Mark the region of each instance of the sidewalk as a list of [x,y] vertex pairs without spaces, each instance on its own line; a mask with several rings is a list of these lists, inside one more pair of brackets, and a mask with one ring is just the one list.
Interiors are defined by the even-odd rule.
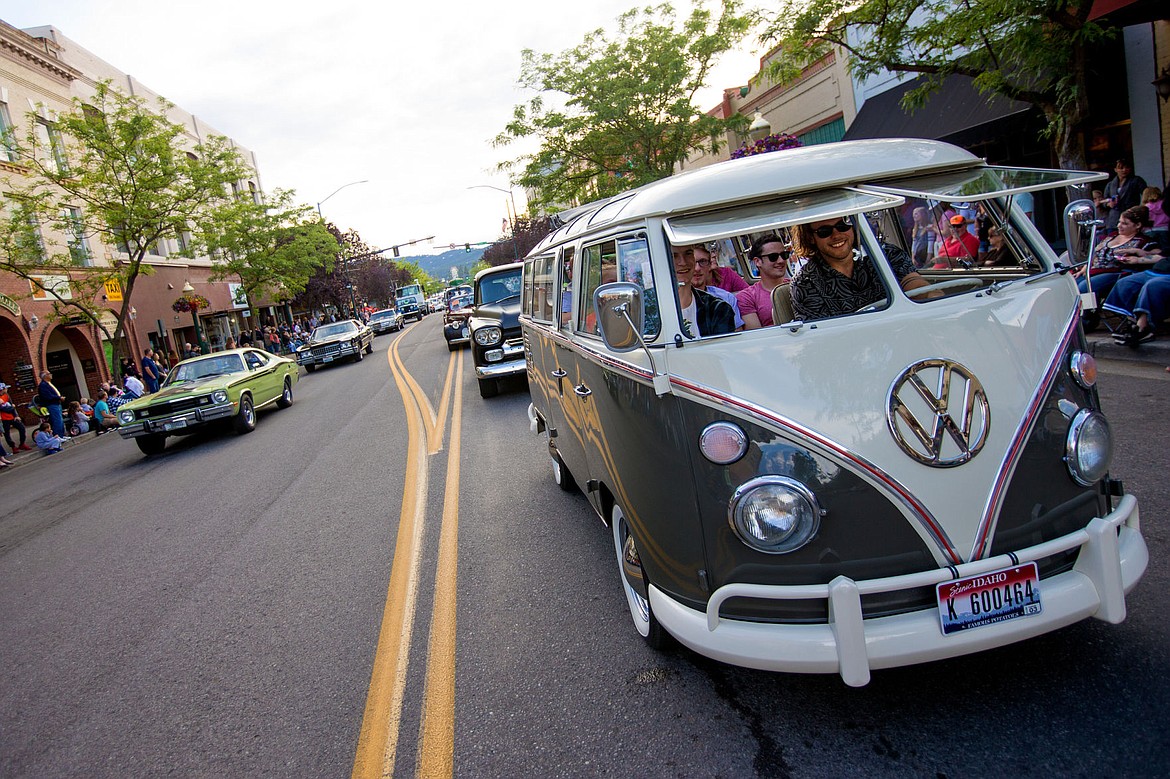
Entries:
[[[65,442],[62,448],[62,452],[55,455],[46,455],[40,450],[36,448],[32,441],[32,435],[33,429],[29,428],[27,444],[34,447],[31,451],[22,451],[12,452],[5,442],[3,448],[11,452],[8,457],[13,463],[9,470],[50,457],[57,457],[74,447],[80,446],[98,440],[99,436],[93,432],[88,432],[76,437],[72,438]],[[104,433],[102,437],[112,435],[117,436],[116,430]],[[19,441],[17,432],[13,431],[14,440]]]
[[1086,334],[1090,351],[1096,359],[1138,362],[1159,365],[1163,367],[1170,367],[1170,336],[1163,327],[1159,329],[1157,337],[1152,341],[1143,344],[1135,349],[1115,343],[1106,327],[1101,326],[1096,332]]

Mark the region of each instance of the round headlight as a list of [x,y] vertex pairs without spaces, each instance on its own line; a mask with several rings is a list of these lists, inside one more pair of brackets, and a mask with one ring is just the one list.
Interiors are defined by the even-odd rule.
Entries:
[[743,430],[733,423],[723,421],[713,423],[705,428],[699,437],[699,447],[704,456],[713,463],[721,465],[727,465],[736,462],[746,453],[748,444],[747,436]]
[[477,343],[482,346],[490,346],[499,343],[502,339],[502,332],[500,328],[496,326],[486,326],[476,330],[474,334],[474,338]]
[[776,554],[791,552],[805,545],[817,532],[822,512],[813,493],[802,483],[788,477],[772,475],[755,478],[737,489],[730,504],[729,521],[734,532],[747,546],[762,552]]
[[219,404],[227,402],[228,398],[226,391],[222,390],[218,390],[213,392],[211,397],[213,402]]
[[1084,486],[1091,486],[1105,476],[1109,469],[1111,462],[1113,445],[1109,424],[1103,415],[1098,412],[1083,408],[1072,420],[1066,441],[1066,463],[1073,480]]
[[1097,369],[1095,358],[1086,352],[1074,351],[1070,357],[1070,373],[1078,385],[1085,389],[1090,389],[1095,385],[1097,378]]
[[125,423],[130,423],[134,422],[135,417],[133,411],[129,410],[121,410],[118,414],[120,422]]

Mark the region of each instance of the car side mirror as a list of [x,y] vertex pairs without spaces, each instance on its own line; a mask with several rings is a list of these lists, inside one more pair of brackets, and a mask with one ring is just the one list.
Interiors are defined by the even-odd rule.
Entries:
[[1087,199],[1080,199],[1069,203],[1064,210],[1064,223],[1066,242],[1070,265],[1080,264],[1088,261],[1092,252],[1098,228],[1103,227],[1105,222],[1098,220],[1094,203]]
[[641,337],[644,321],[644,312],[641,286],[630,282],[612,282],[598,287],[594,292],[593,301],[602,338],[608,348],[616,352],[627,352],[640,348],[643,344]]

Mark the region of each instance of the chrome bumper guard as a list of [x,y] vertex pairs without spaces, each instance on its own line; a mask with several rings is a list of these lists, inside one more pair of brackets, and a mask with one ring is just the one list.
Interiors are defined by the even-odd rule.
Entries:
[[[236,412],[235,405],[227,403],[192,410],[163,418],[142,420],[127,424],[121,424],[117,429],[122,438],[130,438],[156,434],[168,434],[180,429],[185,429],[220,419],[233,416]],[[180,426],[168,429],[167,425],[173,425],[177,422],[184,422]]]
[[[861,596],[928,586],[959,578],[995,571],[1018,564],[1007,554],[957,565],[958,578],[951,568],[856,582],[842,575],[823,585],[778,586],[734,583],[719,588],[710,596],[706,612],[690,609],[651,585],[650,600],[655,616],[672,635],[697,652],[721,661],[758,669],[803,673],[839,673],[848,686],[867,685],[871,669],[896,667],[965,655],[1037,636],[1092,616],[1115,625],[1126,618],[1125,596],[1143,575],[1148,563],[1148,550],[1139,529],[1139,512],[1136,498],[1127,494],[1109,515],[1092,519],[1086,527],[1057,539],[1015,552],[1018,563],[1038,560],[1069,550],[1081,548],[1072,570],[1041,580],[1042,613],[944,636],[936,608],[867,620],[862,613]],[[813,625],[779,625],[721,618],[718,611],[726,600],[738,597],[781,600],[827,599],[829,623]]]
[[362,350],[362,345],[355,349],[349,343],[339,348],[338,352],[331,354],[328,362],[324,359],[324,355],[319,357],[315,356],[310,352],[300,353],[296,354],[296,361],[298,365],[317,364],[327,364],[341,358],[354,356]]
[[511,344],[506,343],[501,346],[503,361],[493,362],[483,366],[477,365],[475,371],[477,378],[490,378],[510,375],[526,372],[526,360],[524,356],[523,342]]

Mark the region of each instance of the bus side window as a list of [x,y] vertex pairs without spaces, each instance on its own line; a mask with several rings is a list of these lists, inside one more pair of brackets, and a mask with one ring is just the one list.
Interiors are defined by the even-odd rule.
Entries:
[[563,250],[561,265],[560,288],[560,325],[562,329],[570,329],[571,323],[573,270],[575,255],[575,248],[568,247]]

